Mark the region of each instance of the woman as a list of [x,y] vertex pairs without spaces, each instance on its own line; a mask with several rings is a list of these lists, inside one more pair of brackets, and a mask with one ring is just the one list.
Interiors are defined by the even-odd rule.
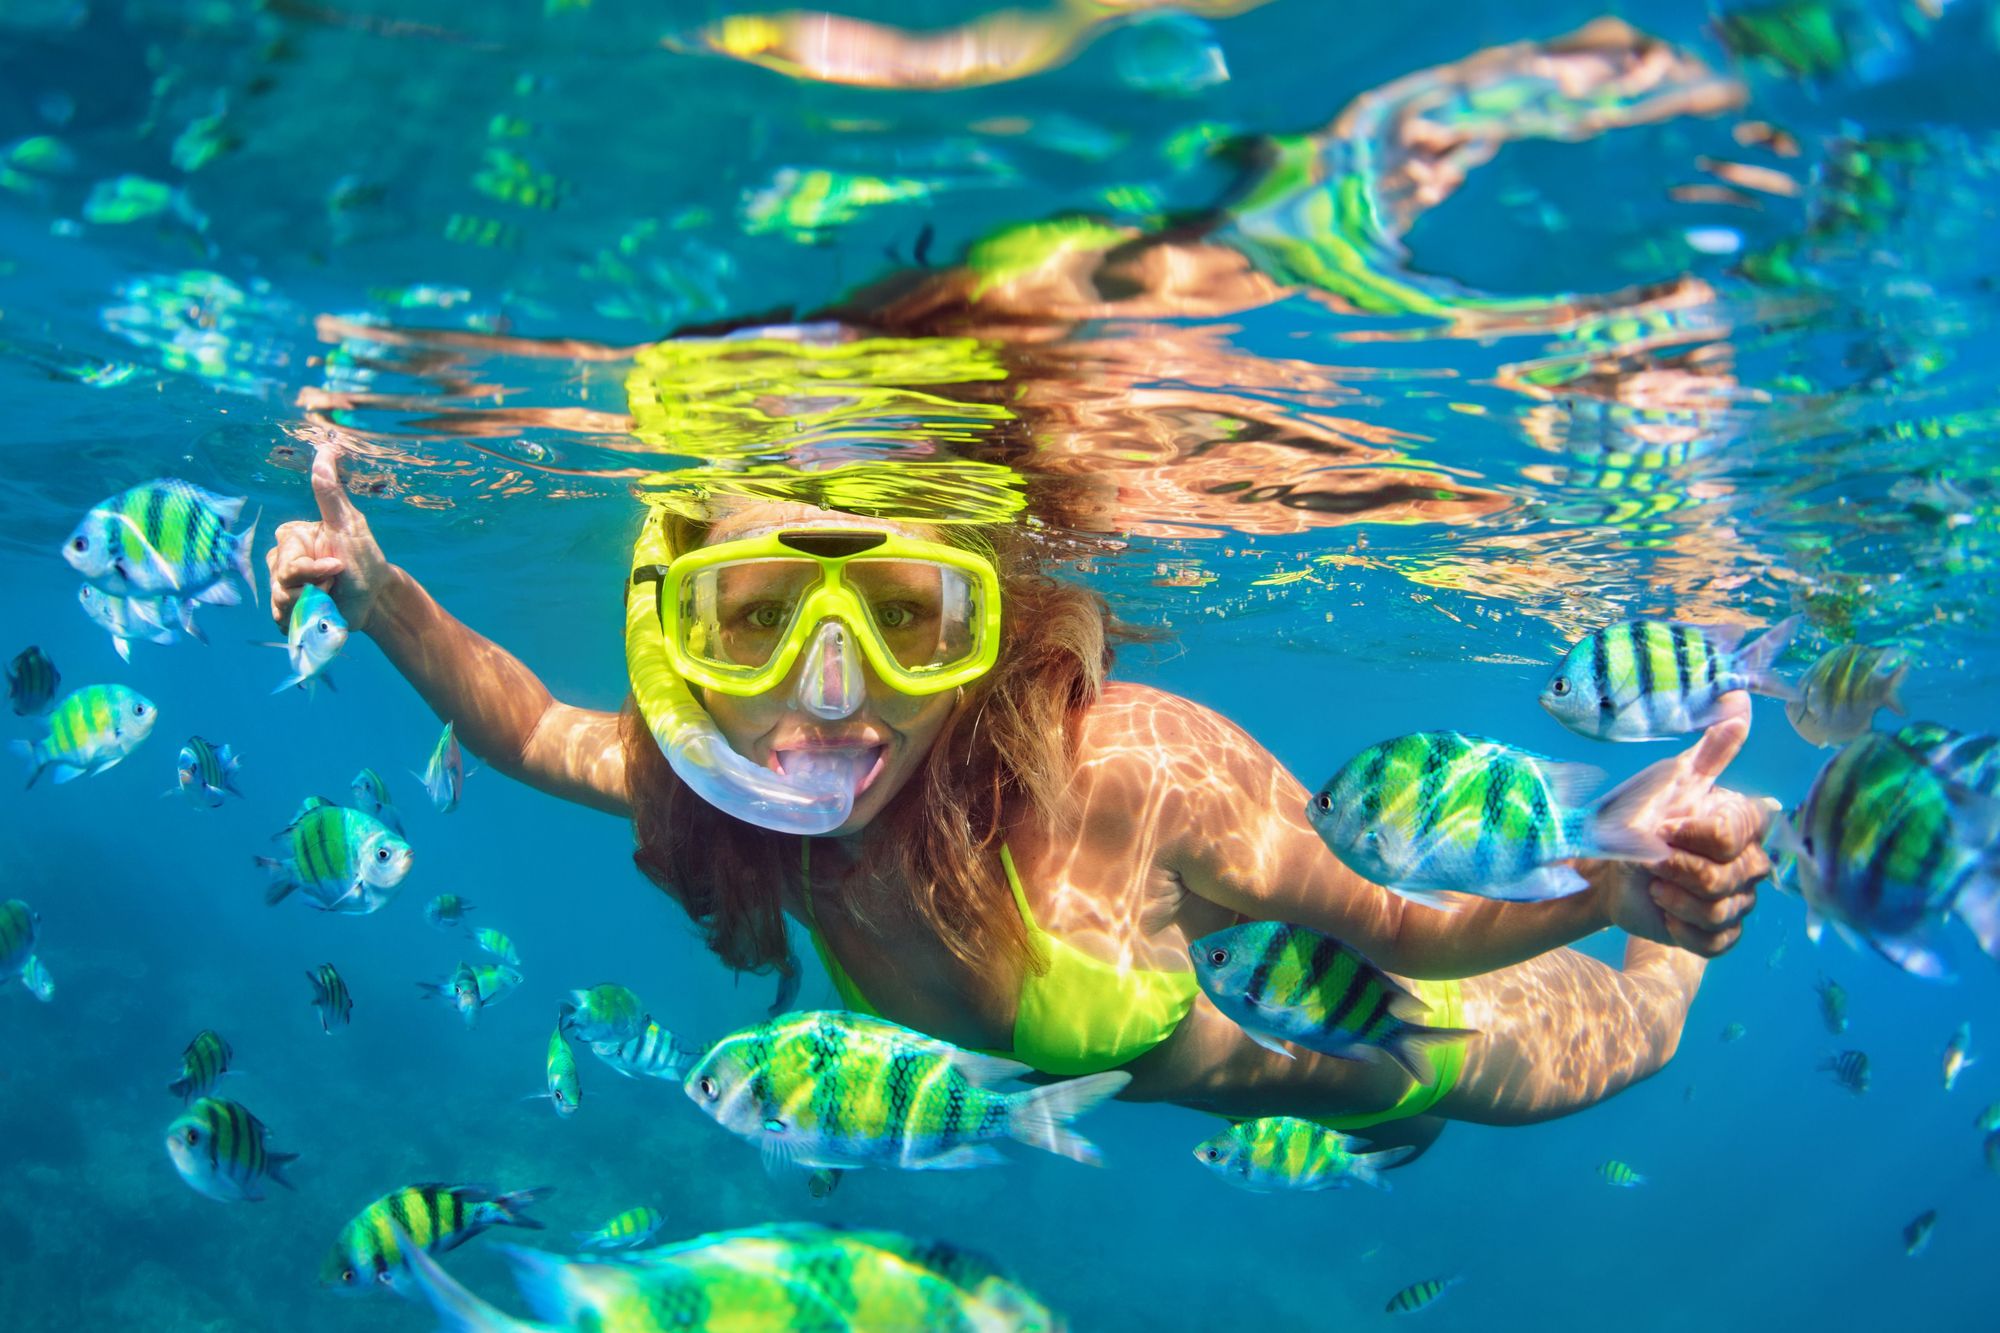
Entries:
[[[1090,592],[1040,575],[1020,528],[918,524],[791,503],[737,501],[697,519],[656,509],[636,550],[627,614],[636,701],[619,716],[561,704],[520,661],[455,620],[407,573],[387,562],[323,449],[312,470],[321,521],[284,524],[269,558],[273,610],[282,623],[305,583],[320,584],[487,764],[554,795],[634,819],[640,866],[700,921],[715,952],[733,968],[790,970],[783,916],[808,927],[846,1002],[968,1047],[1010,1052],[1050,1074],[1127,1068],[1129,1099],[1166,1100],[1228,1115],[1300,1114],[1391,1138],[1417,1135],[1416,1116],[1517,1124],[1583,1108],[1658,1070],[1672,1054],[1707,958],[1732,946],[1764,874],[1763,805],[1712,785],[1748,735],[1747,703],[1682,757],[1650,814],[1674,853],[1657,866],[1583,865],[1590,890],[1542,904],[1475,901],[1450,914],[1415,906],[1345,870],[1305,821],[1306,789],[1251,739],[1215,713],[1159,690],[1108,683],[1107,610]],[[1423,1088],[1389,1062],[1285,1057],[1258,1046],[1200,995],[1187,966],[1186,942],[1246,918],[1281,919],[1328,931],[1420,988],[1436,1024],[1481,1032]],[[1559,947],[1612,924],[1633,933],[1621,970]]]

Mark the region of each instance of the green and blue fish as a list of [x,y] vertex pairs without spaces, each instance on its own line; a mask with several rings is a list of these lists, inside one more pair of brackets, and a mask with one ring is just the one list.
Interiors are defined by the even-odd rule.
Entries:
[[550,1101],[559,1116],[567,1118],[580,1109],[580,1077],[575,1057],[559,1024],[552,1032],[547,1049],[546,1072],[546,1093],[530,1094],[530,1099],[545,1099]]
[[441,813],[450,813],[456,809],[461,798],[464,775],[463,757],[455,738],[453,725],[448,722],[434,747],[421,780],[436,809]]
[[1706,727],[1721,718],[1719,700],[1736,689],[1795,701],[1799,691],[1775,675],[1773,667],[1802,621],[1796,615],[1774,626],[1747,647],[1739,647],[1743,631],[1738,627],[1696,626],[1653,620],[1628,621],[1592,633],[1569,651],[1541,693],[1541,705],[1567,727],[1580,734],[1607,741],[1640,741],[1669,738]]
[[234,778],[241,761],[228,744],[218,747],[200,736],[192,736],[180,751],[177,760],[177,786],[165,794],[183,794],[196,808],[211,809],[220,807],[231,794],[240,797],[244,794],[235,784]]
[[80,586],[78,593],[79,604],[90,619],[111,636],[114,648],[122,660],[130,662],[132,641],[140,640],[168,646],[176,641],[176,633],[163,622],[166,616],[185,617],[184,623],[192,630],[192,616],[185,603],[173,603],[171,599],[144,599],[115,596],[86,583]]
[[16,716],[38,716],[47,713],[54,701],[61,677],[53,661],[35,644],[19,652],[10,664],[7,673],[9,700]]
[[621,985],[606,983],[584,990],[573,991],[571,1000],[559,1004],[560,1026],[579,1041],[589,1044],[604,1042],[624,1043],[641,1034],[647,1019],[636,993]]
[[439,982],[418,982],[418,986],[426,995],[446,999],[458,1010],[467,1027],[475,1026],[483,1009],[502,1000],[518,987],[524,978],[520,972],[503,964],[475,965],[461,962],[448,977]]
[[1345,764],[1308,802],[1307,817],[1328,847],[1355,873],[1415,901],[1441,907],[1440,893],[1463,892],[1510,901],[1532,901],[1568,895],[1588,887],[1581,874],[1562,862],[1582,856],[1646,862],[1663,860],[1670,851],[1647,821],[1653,798],[1677,777],[1673,760],[1655,764],[1593,802],[1585,798],[1604,778],[1594,767],[1556,762],[1490,739],[1446,731],[1415,733],[1373,745]]
[[1942,1059],[1942,1079],[1944,1091],[1951,1092],[1963,1070],[1977,1063],[1969,1056],[1970,1034],[1970,1023],[1961,1023],[1946,1046]]
[[666,1220],[658,1210],[648,1206],[640,1206],[620,1212],[594,1231],[574,1233],[576,1242],[583,1248],[614,1250],[635,1249],[642,1247],[656,1235]]
[[1811,744],[1824,747],[1845,744],[1870,731],[1876,711],[1885,707],[1900,715],[1906,712],[1898,694],[1910,667],[1900,646],[1846,643],[1829,650],[1810,667],[1799,682],[1798,697],[1786,704],[1786,714],[1797,733]]
[[169,1085],[169,1091],[180,1097],[185,1104],[212,1091],[229,1068],[233,1055],[229,1042],[212,1030],[204,1029],[195,1035],[183,1052],[180,1077]]
[[380,909],[394,896],[409,871],[413,855],[411,847],[379,821],[359,811],[309,798],[291,823],[277,835],[286,854],[280,858],[256,857],[256,862],[271,874],[264,901],[274,906],[296,890],[316,909],[343,914],[368,914]]
[[1918,755],[1885,733],[1871,733],[1845,747],[1822,767],[1799,810],[1775,823],[1774,842],[1790,859],[1787,882],[1807,903],[1808,932],[1815,940],[1829,920],[1850,941],[1863,941],[1909,973],[1938,980],[1951,974],[1942,927],[1947,918],[1955,915],[1973,931],[1983,952],[2000,957],[2000,803],[1945,778]]
[[1387,1190],[1378,1172],[1407,1156],[1401,1149],[1376,1152],[1363,1151],[1361,1141],[1299,1117],[1273,1116],[1240,1122],[1204,1141],[1193,1150],[1197,1161],[1232,1185],[1254,1192],[1309,1191],[1344,1188],[1356,1182]]
[[1618,1188],[1634,1188],[1645,1185],[1647,1178],[1635,1170],[1628,1164],[1616,1159],[1610,1159],[1601,1164],[1597,1169],[1597,1173],[1609,1184]]
[[55,983],[43,960],[37,955],[29,958],[21,971],[20,976],[25,989],[42,1003],[50,1003],[54,997]]
[[157,720],[157,710],[149,699],[124,685],[90,685],[72,692],[55,705],[48,715],[49,734],[40,742],[10,741],[10,748],[30,765],[27,786],[32,788],[44,772],[52,770],[57,784],[106,771],[127,757],[151,732]]
[[241,595],[229,579],[233,573],[256,595],[256,583],[251,567],[255,522],[241,532],[230,532],[244,505],[244,498],[216,496],[183,480],[164,478],[138,485],[93,507],[65,541],[62,555],[83,578],[113,596],[144,598],[170,597],[224,605],[240,603]]
[[1427,1279],[1414,1283],[1396,1292],[1385,1305],[1385,1312],[1392,1314],[1413,1314],[1431,1306],[1448,1290],[1463,1279],[1455,1275],[1450,1277]]
[[455,929],[463,920],[464,914],[474,909],[474,905],[456,894],[438,894],[427,902],[424,909],[426,922],[440,929]]
[[1848,1024],[1848,993],[1832,978],[1822,977],[1815,987],[1823,1024],[1831,1034],[1838,1035],[1846,1031]]
[[40,916],[21,900],[12,898],[0,904],[0,986],[17,977],[25,978],[28,967],[35,961],[35,948],[39,935]]
[[680,1081],[702,1055],[704,1048],[685,1043],[648,1016],[640,1033],[622,1043],[607,1041],[589,1043],[591,1051],[602,1061],[625,1077],[641,1076]]
[[334,684],[326,669],[343,649],[349,636],[349,628],[331,597],[315,585],[306,585],[292,608],[284,647],[288,654],[293,673],[271,691],[276,694],[295,687],[305,689],[310,696],[316,684],[323,683],[333,690]]
[[1305,927],[1275,922],[1250,922],[1208,934],[1187,945],[1199,985],[1222,1014],[1238,1024],[1255,1043],[1293,1059],[1286,1042],[1335,1058],[1359,1060],[1376,1051],[1394,1061],[1421,1085],[1435,1082],[1431,1050],[1476,1036],[1473,1030],[1428,1026],[1426,1004],[1396,980],[1334,937]]
[[320,1268],[320,1286],[342,1292],[388,1289],[402,1292],[408,1289],[407,1255],[413,1252],[440,1253],[454,1248],[493,1226],[508,1226],[541,1231],[543,1223],[525,1214],[525,1209],[554,1192],[549,1186],[504,1193],[479,1185],[427,1182],[402,1187],[382,1195],[360,1211],[342,1229]]
[[364,768],[356,774],[350,785],[353,807],[373,816],[400,836],[404,831],[400,816],[393,805],[384,781],[373,768]]
[[293,1189],[281,1170],[299,1155],[270,1150],[264,1125],[244,1107],[226,1099],[202,1096],[169,1125],[166,1141],[167,1152],[183,1179],[199,1193],[222,1202],[258,1201],[264,1198],[263,1182],[267,1179]]
[[1853,1049],[1844,1050],[1820,1063],[1819,1071],[1829,1073],[1837,1084],[1852,1093],[1859,1095],[1868,1092],[1871,1082],[1870,1061],[1865,1052]]
[[323,1031],[330,1036],[334,1027],[344,1027],[350,1023],[353,1004],[351,995],[345,982],[331,963],[324,963],[315,971],[306,972],[306,976],[313,989],[313,994],[309,1002],[319,1010]]
[[1930,1209],[1911,1221],[1902,1231],[1906,1257],[1915,1257],[1928,1246],[1939,1215],[1935,1209]]
[[1895,732],[1895,739],[1913,751],[1941,777],[1988,797],[2000,797],[2000,737],[1965,733],[1934,723],[1920,722],[1907,725]]
[[994,1144],[1010,1139],[1083,1162],[1096,1163],[1099,1151],[1069,1125],[1071,1120],[1118,1093],[1131,1079],[1125,1071],[1110,1071],[1017,1091],[997,1091],[992,1085],[1028,1072],[1026,1064],[967,1051],[881,1019],[840,1011],[806,1011],[740,1030],[720,1039],[688,1073],[683,1086],[690,1099],[717,1123],[760,1148],[768,1163],[813,1168],[964,1169],[1003,1162]]
[[504,963],[519,967],[520,961],[516,947],[511,939],[501,931],[491,928],[479,928],[470,932],[472,939],[482,951]]

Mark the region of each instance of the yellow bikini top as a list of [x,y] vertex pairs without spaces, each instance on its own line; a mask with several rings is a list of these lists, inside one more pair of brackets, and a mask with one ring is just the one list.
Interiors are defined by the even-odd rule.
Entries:
[[[1008,847],[1003,844],[999,856],[1040,969],[1023,974],[1011,1051],[986,1052],[1024,1062],[1050,1075],[1081,1075],[1117,1068],[1165,1041],[1191,1009],[1199,989],[1193,971],[1154,971],[1104,962],[1040,928],[1033,917]],[[848,1009],[874,1016],[879,1015],[832,954],[812,915],[810,880],[810,839],[802,839],[801,864],[807,922],[815,949]]]

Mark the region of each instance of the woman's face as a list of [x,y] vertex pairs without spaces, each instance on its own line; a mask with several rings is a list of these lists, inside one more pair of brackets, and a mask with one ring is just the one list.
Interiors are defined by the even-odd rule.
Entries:
[[[955,705],[956,691],[911,697],[886,684],[855,647],[865,688],[860,706],[846,716],[830,721],[798,706],[798,683],[808,655],[802,652],[785,679],[765,694],[741,698],[712,690],[701,691],[702,700],[732,748],[745,757],[782,773],[806,750],[862,750],[856,762],[861,771],[850,818],[832,833],[837,837],[861,832],[918,771]],[[734,511],[710,530],[705,546],[795,525],[877,530],[927,538],[933,535],[916,526],[854,516],[797,504],[761,504]]]

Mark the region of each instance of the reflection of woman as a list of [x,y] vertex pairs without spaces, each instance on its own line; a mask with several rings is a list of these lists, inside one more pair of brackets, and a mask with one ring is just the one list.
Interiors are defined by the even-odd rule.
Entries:
[[[1647,870],[1587,865],[1591,890],[1541,905],[1476,902],[1450,914],[1415,907],[1344,870],[1304,821],[1305,789],[1227,719],[1159,690],[1107,683],[1107,611],[1091,593],[1038,574],[1018,528],[915,524],[767,501],[718,506],[700,522],[656,510],[636,550],[627,632],[636,701],[621,716],[562,705],[519,661],[450,617],[409,574],[387,563],[323,452],[312,475],[322,521],[285,524],[270,558],[274,610],[283,619],[305,582],[319,583],[487,763],[558,796],[634,818],[640,866],[689,910],[725,963],[752,970],[786,966],[785,914],[808,927],[845,1001],[969,1047],[1008,1051],[1051,1074],[1124,1067],[1134,1075],[1126,1094],[1241,1115],[1294,1112],[1353,1127],[1423,1114],[1497,1122],[1532,1120],[1584,1107],[1657,1070],[1673,1051],[1707,956],[1731,946],[1767,865],[1759,846],[1762,809],[1711,784],[1748,732],[1743,717],[1718,725],[1687,755],[1654,813],[1674,856]],[[1282,1057],[1257,1046],[1199,995],[1185,958],[1186,941],[1248,917],[1290,920],[1327,930],[1418,985],[1436,1024],[1480,1030],[1434,1086],[1418,1087],[1389,1063]],[[1621,971],[1558,947],[1612,923],[1635,932]]]

